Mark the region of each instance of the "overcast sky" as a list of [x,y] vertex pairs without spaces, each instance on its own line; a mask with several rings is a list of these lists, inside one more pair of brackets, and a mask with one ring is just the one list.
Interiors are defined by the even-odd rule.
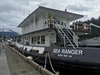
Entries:
[[98,18],[100,15],[100,0],[0,0],[0,29],[2,28],[7,29],[11,29],[17,32],[20,32],[20,28],[19,30],[17,27],[21,21],[24,21],[22,20],[26,17],[33,11],[37,8],[38,8],[37,4],[38,5],[51,8],[61,10],[65,10],[66,7],[67,9],[68,10],[66,11],[80,14],[85,15],[84,19],[82,20],[86,20],[92,18],[90,17]]

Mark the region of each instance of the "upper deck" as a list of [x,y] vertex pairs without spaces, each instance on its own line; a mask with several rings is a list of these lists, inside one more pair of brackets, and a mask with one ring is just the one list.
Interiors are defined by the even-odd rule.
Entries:
[[68,26],[69,29],[70,27],[70,22],[83,17],[83,15],[79,15],[79,14],[72,13],[65,11],[58,10],[44,7],[40,6],[34,11],[26,18],[17,26],[22,28],[22,34],[24,34],[39,30],[47,28],[49,28],[49,26],[45,24],[46,22],[47,21],[52,19],[55,20],[61,24],[65,24],[64,23]]

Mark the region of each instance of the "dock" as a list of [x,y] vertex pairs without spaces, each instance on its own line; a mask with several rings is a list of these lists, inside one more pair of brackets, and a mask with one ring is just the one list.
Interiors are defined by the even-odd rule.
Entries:
[[13,50],[13,47],[12,50],[9,46],[5,45],[3,48],[0,43],[0,75],[55,75],[55,74],[49,71],[41,66],[30,59],[28,59],[23,55],[16,50]]

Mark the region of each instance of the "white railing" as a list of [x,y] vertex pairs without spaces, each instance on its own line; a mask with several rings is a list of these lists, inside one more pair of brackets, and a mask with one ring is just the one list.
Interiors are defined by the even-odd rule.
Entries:
[[[68,27],[66,27],[66,23],[63,22],[64,25],[63,26],[59,25],[58,22],[56,20],[52,19],[50,23],[48,23],[48,20],[46,21],[47,22],[47,24],[52,24],[53,26],[55,26],[60,34],[60,32],[63,39],[65,39],[65,36],[74,49],[76,49],[75,46],[73,44],[70,39],[68,38],[68,36],[65,34],[65,32],[62,30],[62,28],[65,28],[68,32],[73,37],[73,35],[75,36],[75,33],[70,29],[70,31],[68,30]],[[75,43],[75,41],[73,41],[76,45],[78,47],[77,44]],[[52,21],[54,21],[52,22]],[[54,23],[54,22],[56,22]],[[72,35],[72,34],[74,34]],[[65,43],[65,41],[64,42]],[[61,30],[61,31],[60,31]],[[71,31],[71,32],[70,32]],[[71,32],[72,32],[72,33]]]

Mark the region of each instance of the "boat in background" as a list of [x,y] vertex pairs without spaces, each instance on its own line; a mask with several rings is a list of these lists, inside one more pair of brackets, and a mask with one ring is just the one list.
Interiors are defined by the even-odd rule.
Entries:
[[80,43],[79,41],[79,46],[82,47],[100,47],[100,36],[99,37],[89,38],[91,39],[82,40]]
[[[100,47],[100,36],[96,37],[95,37],[83,40],[79,42],[79,46],[82,47]],[[96,25],[92,23],[90,23],[90,26],[92,26],[99,28],[100,28],[100,26]],[[91,27],[90,27],[90,31],[91,31]],[[87,35],[87,34],[86,33],[86,35]]]

